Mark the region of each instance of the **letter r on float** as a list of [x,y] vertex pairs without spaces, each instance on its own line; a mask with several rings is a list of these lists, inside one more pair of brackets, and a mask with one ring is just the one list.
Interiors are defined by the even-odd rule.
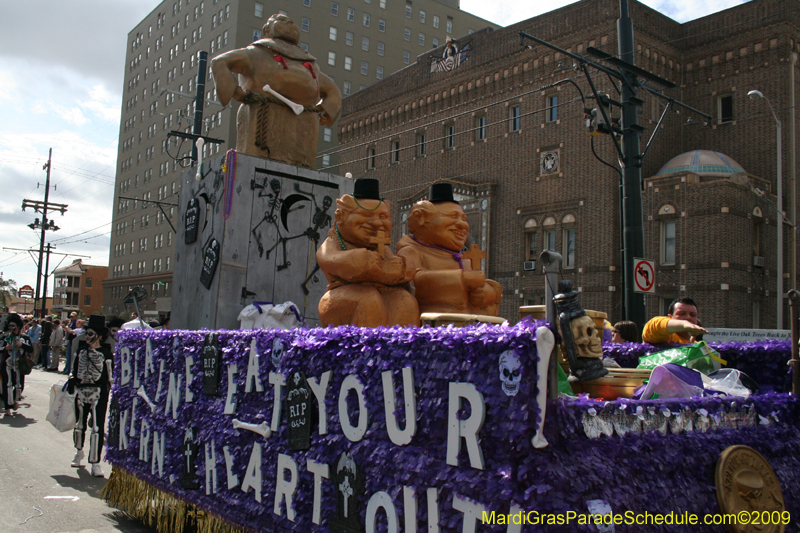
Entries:
[[[462,437],[466,442],[471,467],[480,470],[484,470],[484,457],[478,441],[478,435],[485,420],[485,403],[482,395],[472,383],[457,383],[451,382],[449,386],[448,413],[448,430],[446,459],[447,465],[458,466],[458,458]],[[471,415],[465,420],[458,420],[458,412],[462,409],[462,400],[467,400],[471,408]]]

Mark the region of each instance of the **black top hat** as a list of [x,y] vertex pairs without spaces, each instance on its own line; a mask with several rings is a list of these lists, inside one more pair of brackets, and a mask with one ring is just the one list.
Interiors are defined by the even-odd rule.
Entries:
[[353,196],[356,199],[362,199],[381,200],[380,196],[379,181],[373,178],[360,178],[355,181]]
[[434,204],[446,202],[458,203],[453,196],[453,189],[452,184],[442,182],[440,183],[436,183],[430,186],[429,195],[429,201]]
[[90,315],[86,328],[94,331],[100,335],[107,331],[106,324],[106,319],[104,315]]

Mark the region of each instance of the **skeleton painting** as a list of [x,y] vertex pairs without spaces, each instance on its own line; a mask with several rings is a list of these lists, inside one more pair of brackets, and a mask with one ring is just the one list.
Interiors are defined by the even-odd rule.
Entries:
[[331,522],[331,532],[336,533],[363,533],[359,510],[359,496],[364,493],[365,483],[362,470],[358,467],[352,454],[348,452],[343,452],[336,463],[331,476],[337,495],[337,514]]
[[508,396],[516,396],[520,389],[522,366],[517,355],[511,350],[502,352],[499,358],[499,376],[502,383],[502,390]]
[[[287,243],[296,239],[306,238],[313,243],[313,251],[318,247],[321,237],[321,233],[331,225],[332,219],[329,211],[333,203],[333,198],[329,196],[324,196],[321,207],[317,202],[316,195],[311,191],[302,190],[298,182],[294,184],[294,192],[283,198],[281,181],[277,178],[273,178],[267,183],[268,178],[264,178],[263,184],[259,184],[254,179],[251,183],[251,188],[259,190],[257,197],[262,198],[267,198],[267,206],[263,216],[251,231],[258,250],[259,256],[269,260],[271,253],[276,252],[276,269],[280,271],[292,266],[287,256]],[[305,208],[304,202],[309,202],[313,204],[314,210],[312,217],[312,225],[300,233],[292,235],[288,225],[288,218],[290,213]],[[264,237],[264,232],[269,225],[273,226],[277,237],[272,247],[266,248],[263,241]],[[305,295],[310,294],[307,285],[311,280],[319,281],[317,275],[319,268],[316,263],[301,286]]]

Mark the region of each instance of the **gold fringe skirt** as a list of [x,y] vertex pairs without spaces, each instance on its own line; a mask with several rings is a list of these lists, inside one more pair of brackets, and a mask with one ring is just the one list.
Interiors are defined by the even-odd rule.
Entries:
[[100,496],[108,503],[119,508],[128,514],[140,520],[148,526],[156,528],[159,533],[184,533],[184,531],[202,533],[246,533],[247,530],[236,527],[226,522],[221,518],[154,487],[141,480],[131,473],[114,466],[107,483],[100,492]]

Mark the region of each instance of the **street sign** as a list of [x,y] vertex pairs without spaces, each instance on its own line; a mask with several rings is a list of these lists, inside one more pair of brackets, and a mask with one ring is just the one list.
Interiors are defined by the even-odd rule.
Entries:
[[634,289],[636,293],[646,293],[655,294],[655,266],[654,261],[638,258],[634,258],[634,275],[635,285]]
[[34,296],[34,290],[31,286],[27,285],[25,285],[18,290],[18,296],[21,298],[33,298]]

